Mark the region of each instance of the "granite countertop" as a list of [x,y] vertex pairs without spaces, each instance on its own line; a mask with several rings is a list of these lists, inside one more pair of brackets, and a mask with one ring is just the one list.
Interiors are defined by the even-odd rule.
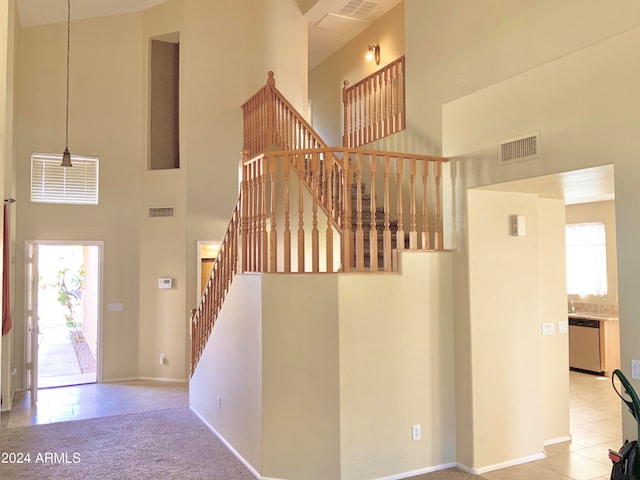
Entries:
[[604,313],[586,312],[576,311],[574,312],[568,312],[568,318],[575,318],[591,320],[608,321],[618,321],[620,316],[616,313]]

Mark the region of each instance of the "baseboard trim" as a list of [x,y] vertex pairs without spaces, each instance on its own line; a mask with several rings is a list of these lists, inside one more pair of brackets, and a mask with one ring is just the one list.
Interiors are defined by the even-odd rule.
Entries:
[[104,380],[98,383],[115,383],[135,381],[154,381],[172,383],[188,383],[188,380],[184,379],[168,378],[154,377],[139,376],[135,377],[131,377],[115,378]]
[[567,436],[558,437],[553,439],[545,440],[543,444],[544,446],[548,446],[566,442],[571,440],[571,436],[567,434]]
[[250,472],[257,480],[280,480],[278,479],[271,479],[263,478],[251,464],[230,444],[226,440],[211,424],[190,405],[189,408],[204,424],[230,451]]
[[430,473],[456,467],[457,466],[455,462],[444,464],[435,466],[418,469],[390,476],[376,478],[375,480],[399,480],[412,477],[419,475]]
[[471,468],[459,462],[457,463],[457,467],[467,473],[477,475],[518,465],[546,458],[546,454],[543,452],[540,453],[507,461],[496,464],[486,466],[477,468]]

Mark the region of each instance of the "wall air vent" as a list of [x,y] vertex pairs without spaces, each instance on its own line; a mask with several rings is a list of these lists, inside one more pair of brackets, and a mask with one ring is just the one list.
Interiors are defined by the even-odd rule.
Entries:
[[504,140],[499,142],[498,147],[498,166],[535,159],[540,157],[540,132],[535,132]]
[[161,207],[149,207],[148,212],[149,218],[175,218],[175,206],[163,206]]

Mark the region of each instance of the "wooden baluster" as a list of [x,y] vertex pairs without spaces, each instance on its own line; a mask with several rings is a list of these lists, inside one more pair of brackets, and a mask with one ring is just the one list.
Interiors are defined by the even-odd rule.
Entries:
[[418,248],[418,240],[416,222],[416,197],[415,199],[416,191],[415,187],[416,169],[416,159],[414,157],[410,159],[410,220],[409,243],[409,247],[412,251]]
[[323,165],[325,173],[326,183],[326,187],[327,209],[328,213],[327,218],[327,224],[325,237],[326,249],[326,272],[333,272],[333,214],[334,216],[333,207],[333,166],[330,155],[326,155],[324,159]]
[[369,123],[371,112],[370,113],[369,96],[369,85],[366,81],[362,84],[363,96],[363,144],[367,144],[371,141],[370,138]]
[[[405,243],[403,225],[403,202],[402,187],[403,167],[404,159],[401,157],[397,157],[397,207],[398,229],[396,233],[396,249],[400,250],[405,248]],[[393,269],[397,269],[397,263]]]
[[357,271],[364,271],[364,238],[362,220],[362,166],[362,156],[359,152],[356,157],[356,205],[356,265]]
[[304,164],[305,160],[304,155],[298,155],[297,158],[298,185],[298,248],[298,267],[297,271],[301,273],[305,272],[305,259],[304,216],[303,196],[304,192]]
[[422,235],[422,248],[426,250],[430,249],[430,233],[428,223],[428,182],[429,166],[429,162],[423,159],[422,166],[422,172],[423,194],[423,203],[422,208],[423,212],[422,219],[423,230]]
[[390,229],[390,196],[389,192],[390,180],[390,157],[385,155],[384,160],[384,224],[383,239],[383,259],[384,271],[392,271],[392,233]]
[[373,78],[374,88],[374,105],[373,109],[375,118],[374,119],[375,123],[374,128],[374,135],[376,141],[382,137],[380,130],[380,104],[379,100],[380,86],[380,75],[379,73]]
[[349,104],[351,119],[349,139],[349,148],[355,148],[356,138],[357,119],[356,114],[356,107],[357,103],[356,94],[356,90],[352,87],[349,91]]
[[245,149],[242,153],[243,157],[241,187],[241,210],[240,219],[241,229],[240,266],[240,272],[246,272],[248,267],[247,260],[249,234],[248,229],[249,226],[248,221],[248,203],[249,198],[248,185],[248,168],[246,164],[246,160],[249,152]]
[[283,245],[284,249],[283,253],[284,261],[283,270],[287,273],[291,272],[291,243],[290,220],[290,192],[289,188],[290,168],[292,160],[291,156],[287,155],[284,160],[283,166],[284,176],[284,207],[285,213],[283,237]]
[[268,243],[267,220],[267,187],[268,165],[269,159],[262,157],[260,160],[260,232],[261,236],[260,241],[260,272],[268,272]]
[[434,247],[438,250],[443,250],[443,233],[442,229],[441,208],[441,175],[442,165],[439,160],[436,164],[435,182],[436,206],[436,215],[435,234],[435,238],[437,243]]
[[399,83],[400,93],[400,104],[399,106],[400,110],[400,130],[406,129],[406,102],[405,79],[405,67],[404,56],[400,63],[400,79]]
[[253,180],[252,176],[253,170],[253,166],[251,163],[247,165],[248,177],[248,235],[247,258],[247,267],[248,271],[253,271],[253,229],[254,225],[253,210],[253,194],[254,196],[253,187]]
[[378,237],[376,211],[376,183],[377,157],[374,155],[370,155],[370,178],[369,182],[370,188],[370,203],[369,207],[370,213],[369,249],[370,271],[378,271]]
[[358,90],[358,126],[357,124],[358,134],[356,147],[360,147],[364,144],[363,121],[364,114],[363,111],[363,106],[364,102],[363,95],[363,88],[361,83],[357,88]]
[[344,80],[343,85],[342,97],[343,103],[343,147],[349,147],[350,116],[349,113],[349,101],[348,88],[349,84],[348,80]]
[[319,178],[319,157],[318,153],[313,153],[311,159],[312,189],[317,193],[313,196],[312,213],[312,273],[319,273],[319,241],[318,218],[318,196],[317,192],[319,188],[318,184]]
[[277,235],[276,216],[277,202],[276,183],[277,161],[276,157],[271,157],[269,164],[270,179],[271,183],[270,192],[271,219],[270,226],[270,237],[269,241],[270,245],[269,252],[269,272],[277,272]]
[[382,77],[384,82],[384,88],[382,114],[384,121],[383,128],[384,126],[384,131],[383,135],[386,137],[389,133],[391,131],[389,127],[389,71],[385,69],[382,73]]
[[342,224],[342,231],[343,233],[341,258],[344,272],[351,271],[353,259],[353,244],[351,219],[352,215],[351,194],[352,182],[351,178],[349,155],[345,152],[342,159],[343,169],[342,167],[344,187],[342,193],[342,203],[343,207]]

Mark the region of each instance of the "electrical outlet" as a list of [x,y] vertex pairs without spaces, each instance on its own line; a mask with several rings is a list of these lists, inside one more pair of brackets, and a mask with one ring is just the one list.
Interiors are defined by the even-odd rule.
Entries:
[[162,353],[160,355],[160,364],[163,365],[167,362],[166,354]]
[[221,395],[218,395],[217,400],[218,409],[221,409],[222,403],[222,399]]
[[414,424],[412,427],[412,439],[413,441],[417,441],[421,440],[421,425],[419,424]]
[[558,324],[558,333],[562,334],[566,334],[568,331],[568,322],[564,321],[559,321]]
[[640,379],[640,361],[638,360],[631,360],[631,367],[632,379]]

